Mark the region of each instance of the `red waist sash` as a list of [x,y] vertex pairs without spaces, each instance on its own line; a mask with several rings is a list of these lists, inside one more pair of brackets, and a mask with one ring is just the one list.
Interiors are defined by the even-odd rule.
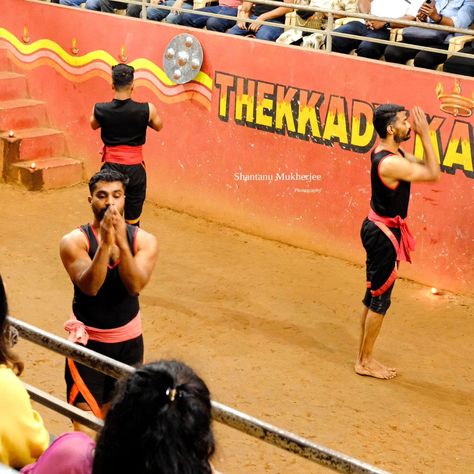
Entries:
[[[391,241],[395,248],[397,255],[397,261],[406,261],[411,263],[410,252],[415,250],[415,239],[404,220],[400,216],[392,217],[384,217],[377,214],[371,209],[368,215],[368,219],[376,224],[385,234]],[[401,239],[399,244],[395,236],[389,227],[395,228],[399,228],[401,232]]]
[[143,152],[142,154],[143,146],[131,146],[127,145],[111,146],[103,146],[102,153],[102,161],[104,162],[120,164],[125,165],[134,165],[139,164],[143,162]]
[[71,318],[64,324],[64,329],[69,333],[68,340],[72,342],[78,342],[84,345],[86,345],[89,339],[101,342],[110,343],[124,342],[125,341],[136,338],[142,334],[142,330],[140,312],[130,321],[124,325],[116,328],[108,329],[101,329],[87,326],[76,318],[75,314],[71,314]]

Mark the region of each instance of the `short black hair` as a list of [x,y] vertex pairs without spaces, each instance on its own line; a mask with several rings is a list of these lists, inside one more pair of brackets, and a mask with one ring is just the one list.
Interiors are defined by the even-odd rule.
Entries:
[[134,78],[134,71],[135,71],[133,67],[123,63],[119,63],[119,64],[112,66],[112,81],[115,89],[120,89],[124,88],[128,86],[133,82]]
[[108,182],[113,182],[120,181],[123,185],[125,191],[130,179],[125,175],[115,170],[105,168],[101,170],[95,174],[90,178],[89,185],[89,189],[91,196],[93,192],[97,183],[101,181]]
[[161,360],[141,367],[119,382],[97,442],[93,465],[93,474],[133,473],[138,474],[211,474],[210,459],[216,449],[211,426],[212,420],[210,394],[205,382],[189,367],[180,361],[172,360]]
[[403,106],[395,104],[383,104],[376,108],[374,112],[373,119],[373,124],[376,131],[378,135],[382,138],[387,138],[387,127],[396,120],[396,117],[399,112],[407,111],[407,109]]

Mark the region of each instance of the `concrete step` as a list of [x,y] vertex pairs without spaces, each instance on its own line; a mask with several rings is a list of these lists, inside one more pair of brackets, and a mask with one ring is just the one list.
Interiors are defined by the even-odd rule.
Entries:
[[35,160],[39,158],[61,156],[65,156],[65,139],[63,133],[58,130],[47,128],[29,128],[14,130],[14,137],[9,137],[9,131],[0,133],[0,139],[3,140],[5,148],[5,159],[7,163],[11,163],[21,161]]
[[11,100],[0,101],[0,131],[8,132],[11,130],[16,131],[19,129],[29,128],[43,126],[47,123],[47,117],[46,104],[43,102],[31,99],[15,99]]
[[7,100],[11,99],[24,98],[28,97],[27,83],[26,78],[24,75],[13,72],[5,71],[0,70],[0,100]]
[[32,161],[24,161],[11,164],[8,169],[6,178],[7,182],[11,182],[23,185],[29,190],[36,191],[71,186],[80,183],[83,179],[83,167],[80,161],[67,157],[54,157],[44,158]]

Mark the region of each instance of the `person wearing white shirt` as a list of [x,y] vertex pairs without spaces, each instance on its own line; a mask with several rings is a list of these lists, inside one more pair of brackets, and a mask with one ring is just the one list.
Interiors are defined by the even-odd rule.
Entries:
[[[424,0],[412,0],[411,2],[406,0],[359,0],[359,12],[387,18],[394,18],[393,22],[370,20],[364,21],[352,21],[334,30],[337,32],[355,35],[362,37],[373,38],[387,40],[390,38],[390,28],[399,26],[396,19],[414,20],[423,1]],[[386,45],[363,40],[339,37],[334,36],[332,39],[332,51],[347,54],[355,49],[358,56],[374,59],[379,59],[383,56]]]

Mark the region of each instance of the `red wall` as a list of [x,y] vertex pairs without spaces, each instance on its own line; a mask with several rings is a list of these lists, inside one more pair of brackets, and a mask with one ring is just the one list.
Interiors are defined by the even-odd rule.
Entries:
[[[438,94],[452,95],[456,76],[354,58],[247,40],[200,30],[191,30],[204,47],[203,79],[184,86],[166,85],[160,80],[163,54],[169,41],[184,28],[23,0],[5,0],[0,21],[0,46],[8,47],[18,67],[28,73],[31,97],[48,100],[50,123],[66,132],[70,155],[83,159],[88,176],[99,168],[100,135],[87,127],[93,103],[111,99],[108,69],[122,52],[137,68],[136,99],[155,102],[164,121],[164,129],[158,134],[150,131],[145,153],[149,178],[148,197],[159,204],[217,220],[244,230],[361,263],[365,257],[359,239],[360,224],[369,209],[369,148],[375,143],[370,119],[372,105],[391,101],[409,107],[420,105],[430,117],[434,143],[444,172],[438,184],[413,184],[409,223],[418,240],[413,265],[403,264],[401,274],[430,285],[467,293],[473,292],[474,270],[474,223],[472,216],[474,198],[474,145],[473,116],[455,116],[442,110]],[[278,172],[321,175],[316,183],[275,179]],[[457,94],[469,99],[474,96],[474,79],[459,78]],[[272,175],[273,180],[243,181],[240,174]],[[474,101],[465,100],[467,114],[473,111]],[[408,150],[414,151],[413,140],[405,145]],[[244,107],[242,102],[251,100],[254,106]],[[71,53],[73,38],[78,51]],[[26,32],[28,44],[20,41]],[[358,129],[362,113],[363,130]]]

